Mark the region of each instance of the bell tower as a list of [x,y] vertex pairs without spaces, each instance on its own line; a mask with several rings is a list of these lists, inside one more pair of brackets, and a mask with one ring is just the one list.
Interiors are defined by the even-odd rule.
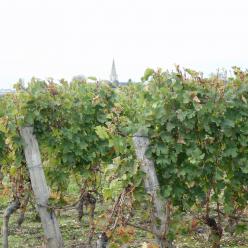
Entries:
[[115,62],[113,58],[113,60],[110,76],[110,81],[113,82],[118,82],[118,76],[116,72]]

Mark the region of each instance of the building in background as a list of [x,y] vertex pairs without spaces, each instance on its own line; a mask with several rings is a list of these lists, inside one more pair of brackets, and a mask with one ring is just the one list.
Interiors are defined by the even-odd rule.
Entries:
[[128,82],[119,82],[118,78],[118,74],[117,73],[114,59],[113,59],[111,71],[110,76],[110,83],[113,83],[118,85],[119,86],[123,86],[128,84]]
[[[118,77],[118,75],[116,69],[115,60],[113,59],[110,75],[109,82],[108,80],[104,81],[115,85],[116,86],[123,86],[133,81],[129,80],[128,82],[119,82]],[[16,91],[13,89],[0,89],[0,96],[2,96],[6,94],[13,93]],[[83,75],[76,75],[78,76],[74,76],[72,80],[75,81],[86,81],[86,77]],[[93,80],[94,82],[96,81],[94,80]]]
[[11,89],[0,89],[0,96],[10,93],[12,93],[16,91],[12,89]]
[[118,76],[116,70],[115,62],[113,58],[113,60],[110,76],[110,82],[114,83],[118,83],[119,81],[118,80]]

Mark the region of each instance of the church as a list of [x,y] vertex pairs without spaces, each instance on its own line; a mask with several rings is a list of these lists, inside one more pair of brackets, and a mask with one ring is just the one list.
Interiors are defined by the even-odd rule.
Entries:
[[111,71],[110,76],[110,80],[109,80],[110,82],[118,85],[119,86],[123,86],[128,84],[128,82],[119,82],[118,77],[116,70],[116,68],[114,59],[113,59]]
[[[128,84],[130,82],[119,82],[118,77],[118,75],[116,71],[116,67],[114,59],[113,60],[111,70],[110,77],[108,81],[106,81],[117,86],[124,86]],[[2,96],[6,94],[15,92],[15,90],[11,89],[0,89],[0,96]],[[85,77],[83,76],[76,76],[75,75],[74,79],[80,79],[78,80],[82,79],[82,77],[85,79]]]

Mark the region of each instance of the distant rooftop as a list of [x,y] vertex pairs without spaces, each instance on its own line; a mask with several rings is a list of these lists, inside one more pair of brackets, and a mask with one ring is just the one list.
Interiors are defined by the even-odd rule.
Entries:
[[10,93],[12,93],[16,91],[12,89],[0,89],[0,96],[3,95]]

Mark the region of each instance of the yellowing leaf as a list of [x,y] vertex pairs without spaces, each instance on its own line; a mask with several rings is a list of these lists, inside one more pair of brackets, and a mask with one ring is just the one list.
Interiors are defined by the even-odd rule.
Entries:
[[142,248],[158,248],[160,247],[154,244],[144,242],[142,245]]
[[16,174],[17,168],[15,166],[11,166],[10,171],[10,175],[13,176]]
[[108,132],[107,134],[106,128],[105,128],[101,126],[97,126],[95,129],[96,132],[98,136],[102,139],[108,139],[109,137]]
[[201,102],[197,96],[194,96],[193,101],[197,103],[200,103]]
[[242,95],[241,98],[243,102],[247,104],[247,102],[246,98]]

